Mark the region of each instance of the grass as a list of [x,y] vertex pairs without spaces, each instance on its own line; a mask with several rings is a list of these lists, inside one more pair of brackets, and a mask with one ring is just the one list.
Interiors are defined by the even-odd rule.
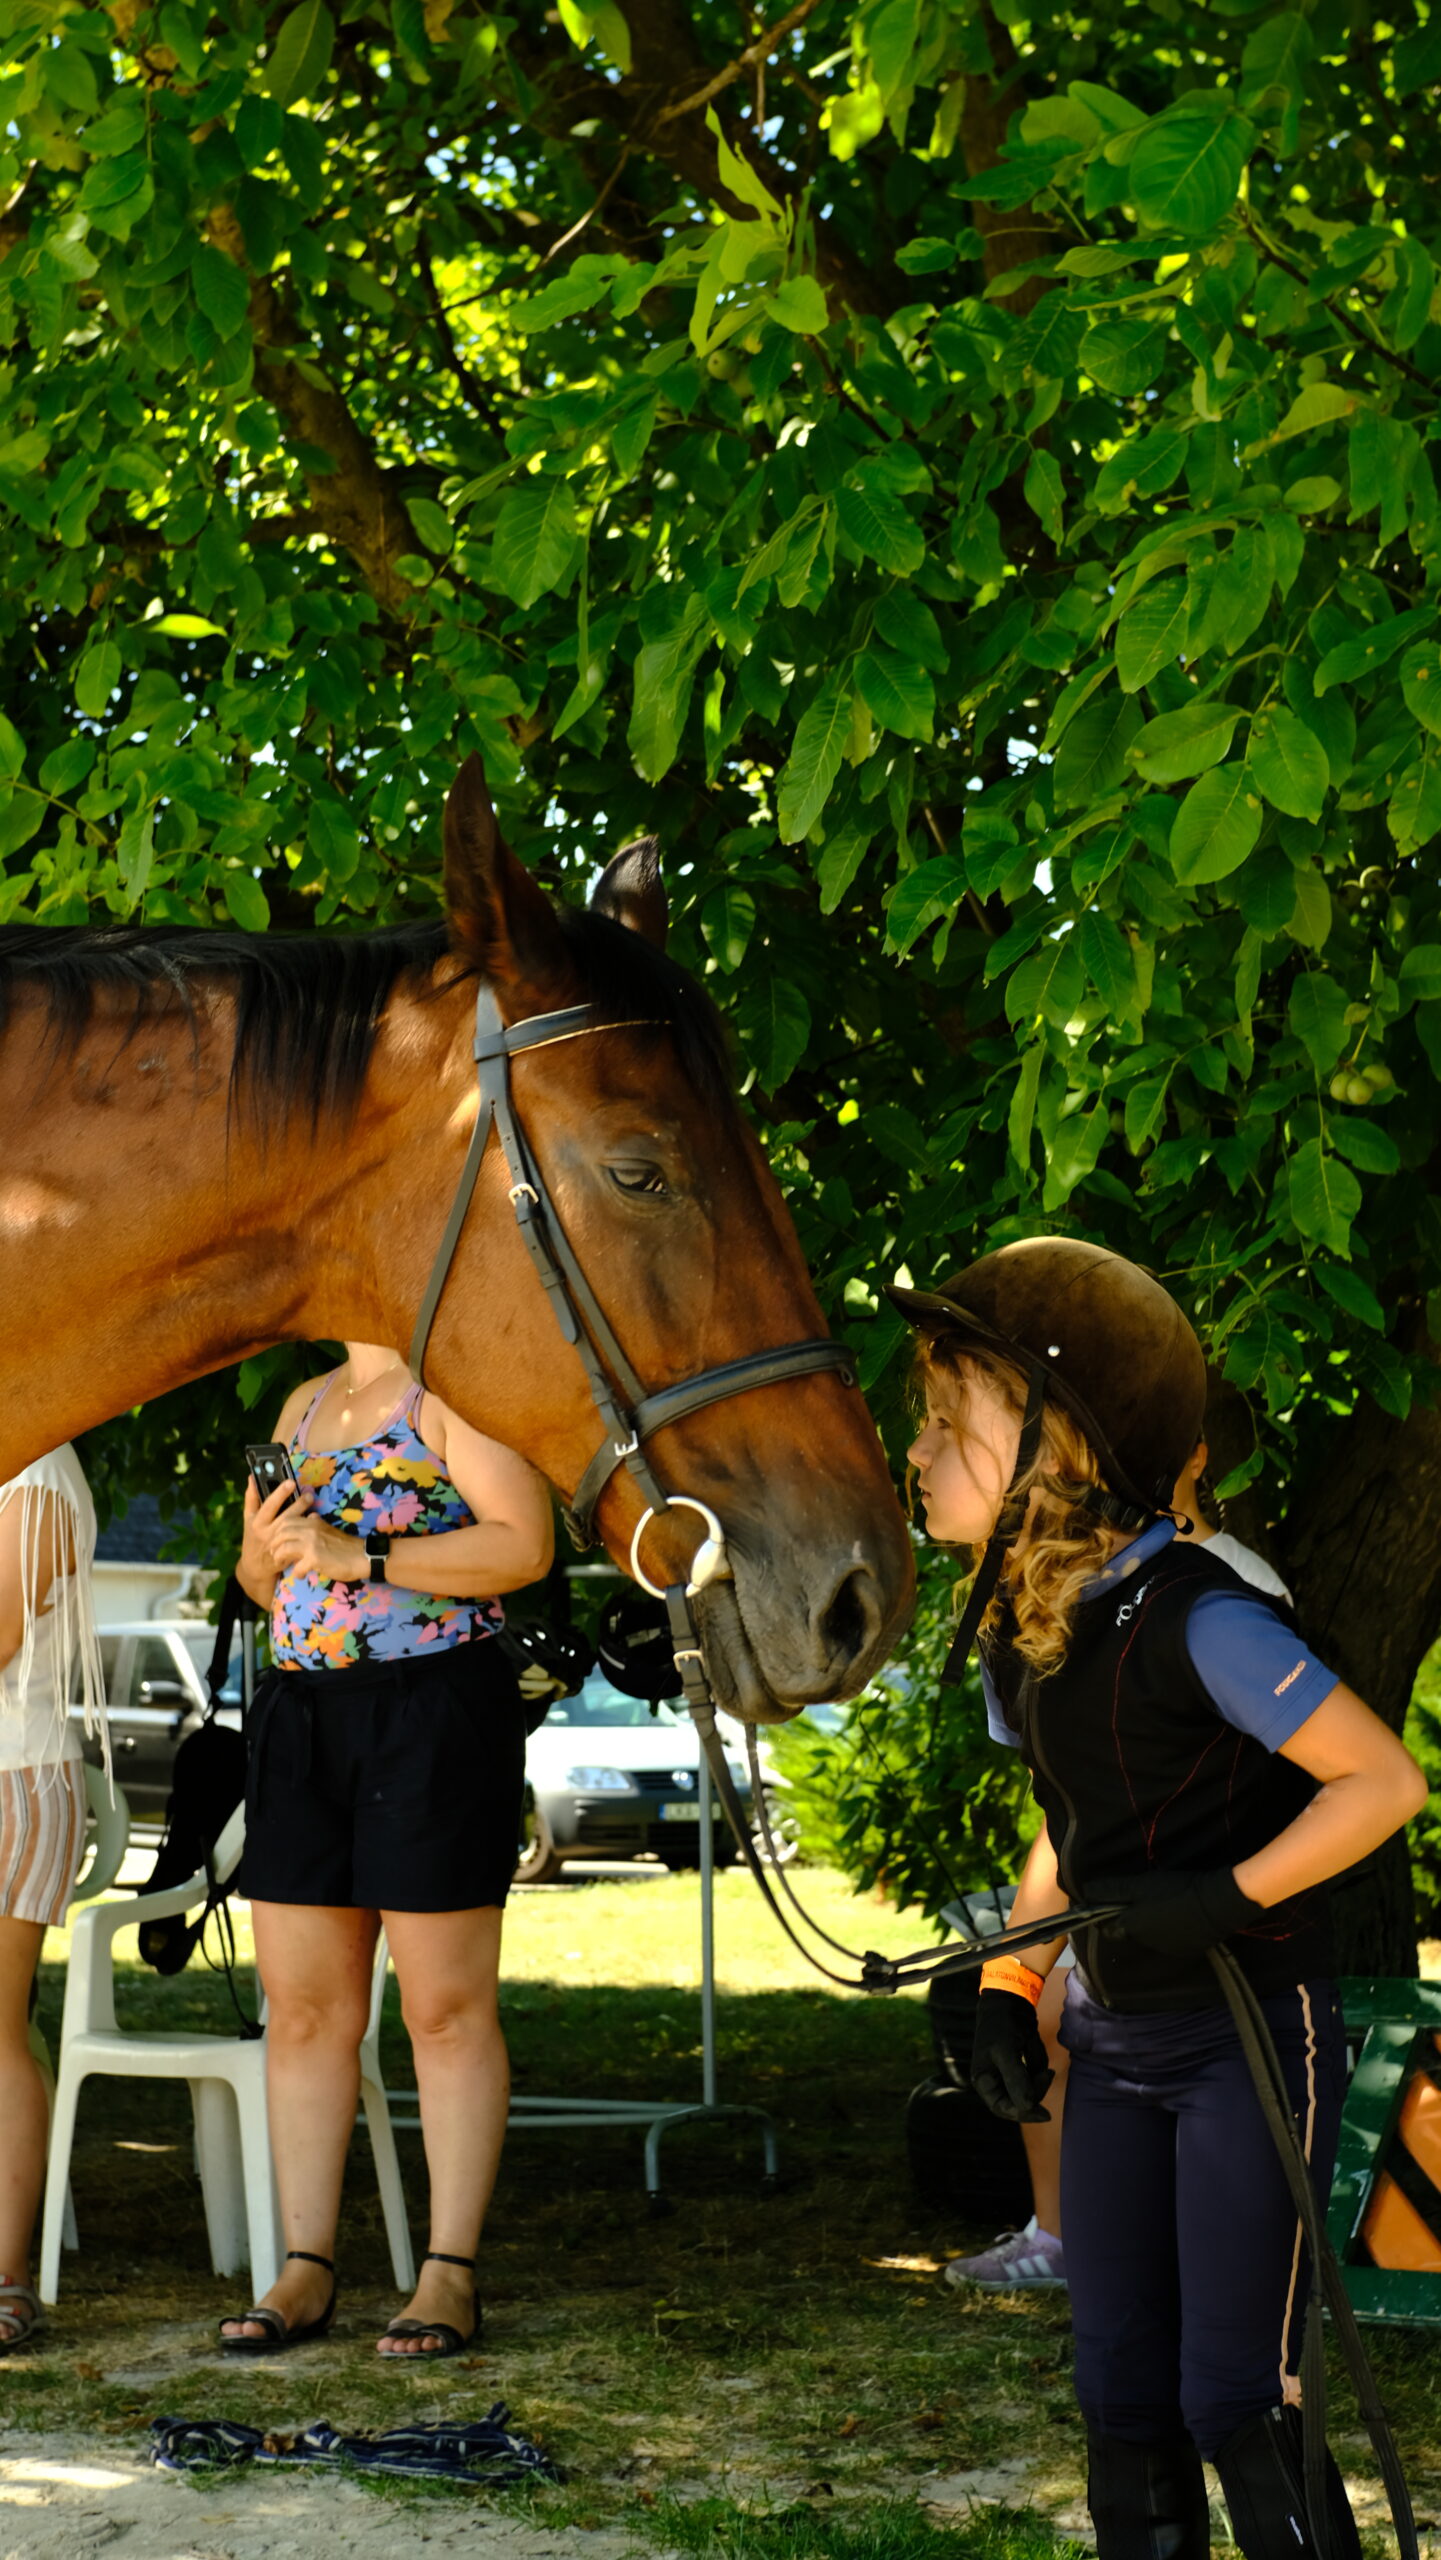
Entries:
[[[487,2323],[479,2351],[445,2365],[399,2370],[374,2358],[372,2341],[395,2306],[364,2135],[353,2144],[339,2257],[342,2318],[331,2342],[276,2361],[236,2366],[211,2358],[214,2322],[246,2299],[245,2283],[210,2273],[183,2086],[141,2081],[93,2082],[83,2098],[73,2180],[83,2249],[63,2264],[61,2301],[43,2347],[5,2370],[9,2425],[139,2441],[153,2415],[231,2416],[262,2427],[294,2428],[322,2416],[349,2430],[484,2411],[496,2398],[565,2465],[566,2487],[504,2493],[495,2503],[552,2524],[625,2522],[671,2549],[734,2554],[736,2560],[940,2560],[1031,2560],[1058,2552],[1046,2515],[1079,2497],[1084,2443],[1069,2384],[1069,2324],[1064,2296],[955,2297],[934,2280],[943,2257],[990,2231],[918,2206],[909,2192],[902,2139],[906,2093],[931,2070],[928,2024],[916,1996],[878,2003],[831,1993],[804,1970],[741,1875],[717,1882],[720,2094],[775,2115],[786,2183],[778,2196],[759,2193],[759,2142],[741,2122],[674,2128],[661,2152],[673,2214],[657,2221],[646,2211],[639,2130],[514,2133],[508,2143],[481,2264]],[[700,2092],[696,1879],[572,1883],[517,1896],[507,1917],[504,2010],[518,2091],[684,2100]],[[1414,2334],[1371,2332],[1373,2351],[1421,2505],[1441,2494],[1435,2417],[1441,2345]],[[121,1963],[121,2023],[228,2029],[224,1983],[196,1966],[170,1983]],[[1035,2517],[945,2521],[945,2480],[1032,2451],[1041,2457]],[[917,1940],[914,1922],[810,1873],[805,1893],[835,1935],[892,1953]],[[382,2043],[388,2084],[407,2087],[413,2075],[391,1983]],[[63,1989],[63,1943],[51,1938],[39,2015],[54,2051]],[[1347,2467],[1368,2469],[1344,2384],[1337,2383],[1337,2438]],[[417,2238],[423,2240],[423,2173],[417,2136],[400,2137]]]

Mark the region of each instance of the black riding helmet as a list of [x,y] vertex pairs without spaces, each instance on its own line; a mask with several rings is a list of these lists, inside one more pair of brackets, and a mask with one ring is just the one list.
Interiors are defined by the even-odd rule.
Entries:
[[1103,1248],[1066,1237],[1037,1237],[1003,1247],[930,1289],[888,1287],[885,1293],[907,1320],[935,1343],[990,1350],[1015,1363],[1030,1389],[1012,1485],[977,1571],[945,1677],[959,1678],[1007,1549],[1020,1530],[1022,1513],[1012,1496],[1034,1459],[1047,1400],[1068,1411],[1096,1454],[1105,1490],[1085,1503],[1118,1529],[1138,1531],[1169,1506],[1176,1478],[1202,1432],[1207,1377],[1199,1341],[1180,1308],[1151,1273]]

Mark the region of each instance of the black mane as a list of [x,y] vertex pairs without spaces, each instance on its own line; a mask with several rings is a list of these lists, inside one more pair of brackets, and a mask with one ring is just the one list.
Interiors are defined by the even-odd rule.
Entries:
[[[307,1112],[313,1124],[352,1113],[362,1090],[381,1017],[397,985],[428,980],[450,959],[441,987],[475,977],[474,967],[450,951],[445,923],[438,920],[348,936],[317,933],[250,935],[235,930],[173,927],[0,928],[0,1039],[9,1026],[14,996],[24,986],[44,993],[53,1054],[85,1033],[103,998],[130,999],[129,1017],[119,1016],[122,1045],[164,1017],[178,1013],[195,1026],[198,994],[220,989],[236,1003],[231,1076],[231,1106],[260,1099]],[[604,1019],[653,1021],[671,1033],[686,1077],[711,1104],[732,1088],[727,1043],[722,1019],[697,983],[666,954],[600,914],[563,908],[556,911],[586,996]]]

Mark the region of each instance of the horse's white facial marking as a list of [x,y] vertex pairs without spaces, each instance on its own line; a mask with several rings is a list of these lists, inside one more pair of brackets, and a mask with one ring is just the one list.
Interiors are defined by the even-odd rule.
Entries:
[[77,1223],[82,1215],[82,1205],[78,1200],[49,1185],[32,1179],[18,1177],[0,1184],[0,1229],[19,1235],[29,1234],[42,1227],[68,1227]]

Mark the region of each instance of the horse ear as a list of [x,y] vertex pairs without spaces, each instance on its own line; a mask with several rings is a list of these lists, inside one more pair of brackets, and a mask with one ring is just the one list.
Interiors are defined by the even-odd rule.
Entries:
[[590,906],[664,949],[668,926],[668,904],[660,873],[659,843],[656,837],[645,837],[622,849],[606,869],[592,894]]
[[453,946],[492,983],[547,983],[565,971],[566,953],[561,929],[547,897],[509,848],[500,830],[479,756],[471,753],[447,796],[444,817],[444,898]]

